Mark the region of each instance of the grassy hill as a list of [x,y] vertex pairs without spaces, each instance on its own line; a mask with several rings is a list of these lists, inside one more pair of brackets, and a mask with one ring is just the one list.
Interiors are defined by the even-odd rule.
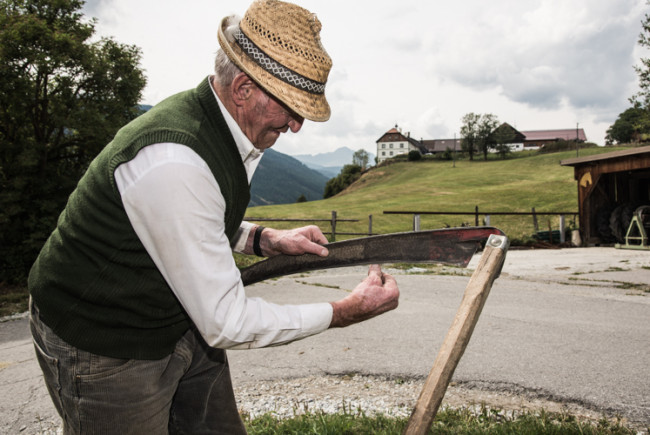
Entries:
[[[536,154],[504,160],[461,160],[454,164],[450,161],[424,160],[416,162],[401,162],[371,169],[345,191],[333,198],[305,203],[250,208],[246,214],[250,217],[308,219],[328,219],[334,209],[340,219],[359,219],[360,223],[338,223],[337,232],[368,232],[368,215],[373,215],[373,233],[387,233],[412,230],[412,219],[411,215],[385,215],[382,211],[445,211],[472,212],[477,205],[480,212],[529,212],[533,206],[537,212],[577,211],[577,183],[573,177],[573,168],[559,165],[560,160],[576,157],[574,151],[547,154]],[[491,225],[501,228],[512,239],[524,238],[534,233],[532,218],[527,216],[511,217],[491,216]],[[474,225],[474,216],[423,216],[421,218],[421,229],[430,229],[459,226],[466,223]],[[580,157],[621,149],[612,147],[604,148],[599,147],[580,150]],[[558,218],[541,216],[538,221],[541,230],[547,229],[549,220],[554,229],[558,229]],[[324,231],[329,231],[328,223],[318,223]],[[284,224],[274,222],[272,226],[279,227]],[[300,225],[292,222],[284,227]],[[567,216],[567,225],[573,223]]]

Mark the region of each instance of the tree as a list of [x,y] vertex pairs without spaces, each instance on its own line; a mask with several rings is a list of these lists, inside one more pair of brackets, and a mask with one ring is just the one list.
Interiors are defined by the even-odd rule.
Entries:
[[[630,99],[631,103],[636,107],[640,106],[646,109],[650,109],[650,58],[641,58],[641,66],[635,66],[635,70],[638,74],[640,91]],[[642,22],[642,31],[639,35],[638,44],[645,48],[650,48],[650,15],[646,14]],[[650,4],[650,0],[645,3]]]
[[476,150],[483,152],[486,161],[490,145],[489,136],[498,125],[498,120],[494,114],[485,114],[481,115],[473,113],[467,113],[462,119],[461,134],[463,138],[461,144],[462,149],[468,152],[471,161]]
[[368,152],[363,149],[358,149],[353,155],[353,159],[352,164],[355,165],[360,166],[362,171],[364,171],[367,167],[369,160],[369,156]]
[[146,82],[143,72],[139,66],[140,51],[137,47],[120,44],[108,37],[92,42],[95,20],[85,20],[80,10],[83,4],[81,0],[1,0],[0,5],[0,224],[0,281],[19,282],[24,278],[40,247],[53,228],[67,198],[90,162],[121,126],[138,115],[137,105]]
[[492,114],[484,114],[481,118],[479,125],[478,134],[478,144],[479,150],[483,151],[484,158],[487,162],[488,152],[493,146],[489,139],[490,134],[496,129],[499,124],[499,122],[496,116]]
[[637,104],[636,107],[630,108],[621,113],[613,125],[611,125],[607,131],[606,140],[606,144],[620,143],[626,143],[639,142],[650,134],[650,111]]
[[325,199],[333,196],[341,192],[355,181],[360,178],[362,170],[359,165],[349,164],[351,165],[345,165],[341,170],[338,176],[329,180],[326,184],[323,195]]
[[[620,114],[614,124],[609,127],[606,136],[606,144],[609,145],[615,143],[627,143],[645,141],[650,137],[650,58],[641,58],[641,65],[635,67],[639,80],[640,91],[629,99],[633,106]],[[646,14],[642,22],[642,30],[639,35],[638,44],[646,48],[650,48],[650,15]],[[650,4],[650,0],[645,3]]]
[[418,161],[422,159],[422,156],[420,152],[416,150],[411,150],[408,154],[408,161]]
[[513,129],[508,125],[504,124],[494,130],[491,134],[489,138],[491,145],[501,157],[503,159],[507,158],[506,157],[511,151],[509,144],[512,143],[515,138],[515,133]]
[[478,124],[480,120],[480,115],[473,113],[467,113],[462,119],[462,124],[460,132],[462,137],[461,144],[461,149],[467,152],[470,160],[473,160],[473,155],[476,150],[476,146],[478,130]]

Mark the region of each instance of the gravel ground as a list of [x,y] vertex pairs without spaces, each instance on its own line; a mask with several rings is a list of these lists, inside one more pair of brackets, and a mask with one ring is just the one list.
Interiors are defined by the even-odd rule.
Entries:
[[[338,375],[314,376],[240,385],[235,390],[241,412],[253,417],[269,413],[281,418],[287,418],[307,412],[322,412],[327,413],[350,412],[354,413],[360,411],[368,415],[381,414],[397,417],[409,417],[424,384],[424,380],[380,377],[354,374],[356,375]],[[479,410],[484,406],[510,415],[527,412],[534,412],[543,409],[550,412],[568,412],[579,418],[596,421],[603,415],[585,408],[577,404],[556,402],[531,395],[485,389],[478,385],[461,385],[452,382],[447,390],[441,407],[464,408]]]

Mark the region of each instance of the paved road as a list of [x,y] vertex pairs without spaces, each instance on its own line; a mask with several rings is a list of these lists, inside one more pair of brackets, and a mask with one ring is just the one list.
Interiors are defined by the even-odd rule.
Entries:
[[[454,382],[469,388],[511,392],[576,404],[610,415],[618,414],[637,424],[650,425],[650,252],[597,248],[576,248],[559,250],[509,251],[501,277],[495,283],[469,345],[454,376]],[[355,373],[420,378],[427,375],[458,306],[469,277],[452,268],[440,275],[418,274],[395,271],[401,291],[400,307],[395,311],[362,324],[343,329],[327,331],[321,335],[281,347],[229,353],[235,383],[259,379],[274,380],[321,374]],[[57,424],[57,419],[43,386],[31,346],[26,318],[0,323],[0,433],[36,433]],[[335,299],[354,287],[364,275],[366,268],[348,268],[316,272],[303,276],[292,276],[251,286],[247,292],[281,303],[301,303]],[[472,269],[479,263],[476,255],[468,269]]]

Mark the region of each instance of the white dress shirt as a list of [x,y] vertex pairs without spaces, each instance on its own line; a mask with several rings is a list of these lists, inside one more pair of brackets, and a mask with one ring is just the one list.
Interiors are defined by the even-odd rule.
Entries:
[[[115,178],[126,212],[140,240],[186,311],[208,344],[218,348],[251,348],[282,344],[318,333],[328,328],[332,317],[332,306],[328,303],[293,305],[280,305],[269,303],[259,298],[247,297],[232,255],[232,250],[242,252],[253,224],[243,222],[232,248],[225,232],[224,218],[226,205],[217,182],[203,159],[187,146],[171,143],[161,143],[144,147],[134,159],[121,165],[116,169]],[[214,93],[241,154],[250,183],[262,153],[253,146]]]

